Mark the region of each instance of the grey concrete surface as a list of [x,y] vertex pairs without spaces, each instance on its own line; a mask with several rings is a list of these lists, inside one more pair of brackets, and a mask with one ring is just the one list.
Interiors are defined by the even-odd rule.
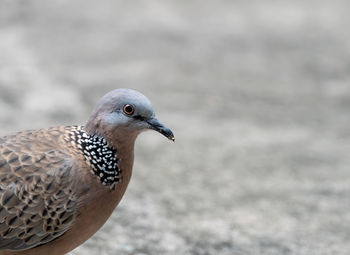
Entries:
[[191,254],[198,255],[260,255],[303,255],[350,254],[350,113],[350,64],[349,1],[311,0],[307,1],[267,0],[238,1],[228,0],[139,0],[131,1],[53,0],[49,1],[1,0],[0,6],[0,136],[20,130],[63,124],[84,124],[97,99],[110,90],[120,87],[134,88],[141,91],[151,99],[160,119],[175,131],[177,141],[173,145],[157,134],[148,132],[138,138],[133,178],[125,197],[108,222],[93,238],[70,254],[75,255],[159,255]]

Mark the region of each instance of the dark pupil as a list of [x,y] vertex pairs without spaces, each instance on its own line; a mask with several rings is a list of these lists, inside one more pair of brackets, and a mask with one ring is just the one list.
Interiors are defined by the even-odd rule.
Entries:
[[125,112],[130,114],[131,113],[133,112],[133,108],[130,106],[126,106],[125,108]]

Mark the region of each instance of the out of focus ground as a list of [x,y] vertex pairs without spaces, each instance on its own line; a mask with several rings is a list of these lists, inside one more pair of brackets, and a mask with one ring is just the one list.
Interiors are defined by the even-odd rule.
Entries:
[[138,138],[133,179],[125,197],[108,222],[93,238],[74,251],[71,255],[173,255],[184,254],[207,255],[281,255],[296,254],[301,255],[350,254],[350,64],[349,1],[311,0],[307,1],[269,0],[252,1],[168,0],[107,1],[77,0],[26,1],[5,0],[0,2],[0,136],[16,131],[60,124],[77,124],[84,123],[97,100],[108,91],[122,86],[140,90],[151,99],[160,119],[175,131],[177,141],[173,145],[157,134],[149,132]]

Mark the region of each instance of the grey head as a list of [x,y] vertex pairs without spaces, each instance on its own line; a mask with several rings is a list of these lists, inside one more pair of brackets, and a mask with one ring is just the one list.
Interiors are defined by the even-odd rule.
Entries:
[[92,113],[88,122],[85,127],[86,131],[91,134],[97,134],[105,137],[112,144],[128,140],[132,140],[136,139],[137,135],[143,131],[151,129],[156,131],[162,134],[169,139],[173,141],[175,140],[174,136],[171,130],[164,126],[156,117],[151,103],[147,97],[137,91],[129,89],[117,89],[108,93],[100,99]]

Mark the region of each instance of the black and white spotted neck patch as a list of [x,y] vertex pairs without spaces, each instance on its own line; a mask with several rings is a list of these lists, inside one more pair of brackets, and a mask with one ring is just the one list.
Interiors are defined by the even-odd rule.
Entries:
[[91,135],[84,131],[82,126],[74,126],[71,130],[71,141],[75,143],[77,147],[81,150],[87,162],[91,167],[93,173],[99,178],[103,185],[111,185],[111,187],[114,187],[116,183],[120,181],[121,175],[121,171],[118,165],[117,151],[109,145],[105,138],[97,135]]

